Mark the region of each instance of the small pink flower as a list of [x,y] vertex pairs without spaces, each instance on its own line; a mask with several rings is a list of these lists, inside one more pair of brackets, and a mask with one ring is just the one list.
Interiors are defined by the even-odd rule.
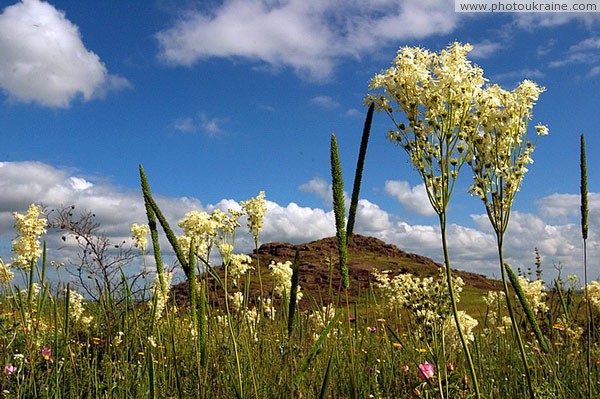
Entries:
[[10,363],[5,366],[4,373],[7,376],[9,376],[16,371],[17,371],[17,368],[11,364]]
[[41,354],[44,360],[50,363],[53,363],[52,355],[52,351],[50,348],[44,347],[43,347],[41,351]]
[[404,373],[408,373],[409,371],[409,367],[406,363],[402,368],[402,370]]
[[375,326],[371,326],[373,327],[368,327],[369,332],[374,333],[377,331],[377,327]]
[[454,367],[453,363],[449,362],[447,364],[447,370],[450,372],[454,371],[455,367]]
[[350,322],[354,322],[356,321],[356,317],[351,315],[350,317],[349,315],[349,320]]
[[426,361],[422,364],[418,364],[418,378],[422,380],[427,380],[434,376],[434,366]]

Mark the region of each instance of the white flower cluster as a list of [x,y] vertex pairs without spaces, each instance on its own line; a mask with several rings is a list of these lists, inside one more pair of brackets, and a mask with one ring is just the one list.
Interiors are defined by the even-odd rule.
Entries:
[[321,310],[316,310],[310,313],[308,317],[308,322],[312,325],[313,331],[313,339],[316,341],[322,332],[329,323],[335,317],[336,313],[335,307],[331,303],[327,306],[323,306]]
[[[435,277],[416,277],[409,273],[399,274],[392,278],[385,272],[375,272],[374,276],[377,282],[377,286],[384,297],[385,301],[385,306],[391,311],[395,311],[405,309],[411,313],[419,323],[430,325],[441,320],[445,319],[450,312],[450,300],[443,272],[443,268],[439,268],[439,276]],[[453,279],[454,290],[456,301],[460,302],[460,293],[464,285],[464,282],[461,277],[455,276]]]
[[589,300],[591,304],[596,311],[600,312],[600,282],[596,281],[592,281],[591,283],[587,285],[587,289]]
[[20,237],[12,241],[13,251],[17,258],[12,258],[12,266],[18,268],[29,270],[31,263],[37,261],[41,254],[40,243],[40,238],[46,231],[47,220],[42,217],[43,213],[37,205],[31,204],[25,215],[14,212],[13,215],[16,220],[15,226]]
[[[474,331],[475,327],[478,325],[478,321],[469,315],[464,311],[458,311],[458,317],[461,328],[465,339],[472,342],[475,340]],[[451,346],[457,347],[460,343],[459,335],[457,330],[456,323],[453,317],[448,317],[445,321],[444,325],[445,337]]]
[[88,326],[92,322],[93,318],[92,316],[84,316],[84,299],[83,295],[78,292],[74,290],[69,290],[69,317],[75,322],[81,322],[84,326]]
[[[285,263],[277,262],[278,263],[272,262],[269,266],[270,271],[273,278],[273,289],[275,294],[280,297],[285,297],[289,302],[291,290],[291,281],[293,273],[292,267],[292,262],[286,261]],[[297,303],[302,297],[302,292],[300,292],[300,285],[298,285],[297,290]]]
[[[438,54],[421,48],[405,47],[399,50],[391,68],[375,76],[370,82],[369,89],[383,89],[383,95],[366,97],[366,103],[374,103],[377,109],[384,111],[392,118],[395,128],[388,133],[389,139],[403,147],[425,183],[428,196],[437,213],[444,212],[459,171],[465,160],[471,165],[475,179],[469,192],[483,199],[495,229],[504,232],[504,215],[510,208],[515,194],[519,189],[528,164],[533,162],[531,156],[535,145],[526,139],[527,127],[532,115],[532,109],[544,88],[529,80],[524,81],[512,91],[506,91],[496,84],[484,87],[485,81],[482,69],[471,64],[467,56],[473,47],[467,44],[454,43]],[[538,136],[548,135],[548,127],[539,124],[536,128]],[[406,119],[396,120],[400,113]]]
[[131,237],[133,241],[133,245],[143,251],[147,248],[147,236],[150,232],[149,226],[145,224],[140,225],[133,223],[131,229]]
[[229,274],[232,280],[232,285],[237,286],[241,277],[248,271],[254,269],[251,265],[252,259],[250,256],[243,254],[232,254],[229,258],[229,264],[227,265]]
[[[152,288],[152,292],[155,298],[156,303],[155,312],[155,319],[158,320],[160,319],[168,301],[172,278],[173,272],[164,272],[161,274],[156,274],[154,282]],[[150,302],[149,305],[153,305]]]
[[542,280],[537,280],[531,281],[523,276],[518,276],[519,283],[530,305],[533,312],[547,312],[549,309],[545,301],[546,295],[548,295],[544,291],[545,288]]
[[251,234],[256,240],[263,226],[264,216],[267,210],[264,191],[260,191],[257,197],[250,199],[246,201],[241,201],[240,205],[247,215],[248,219],[248,227]]

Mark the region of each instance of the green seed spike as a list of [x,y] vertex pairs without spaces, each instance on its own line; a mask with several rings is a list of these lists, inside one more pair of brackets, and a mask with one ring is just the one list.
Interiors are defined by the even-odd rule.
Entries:
[[516,275],[508,263],[504,263],[504,267],[506,271],[510,281],[521,304],[527,318],[533,330],[541,348],[544,353],[549,353],[550,351],[549,345],[541,330],[534,314]]
[[139,168],[142,191],[144,196],[144,200],[148,203],[162,227],[166,235],[168,240],[176,254],[177,259],[181,265],[187,278],[191,278],[194,274],[194,270],[189,267],[188,261],[185,257],[177,239],[168,222],[160,210],[160,209],[152,197],[146,176],[142,166],[140,163]]
[[375,105],[372,102],[368,110],[363,130],[363,132],[357,163],[356,171],[354,181],[348,220],[347,227],[347,241],[351,239],[353,233],[361,184],[365,158],[367,149]]
[[585,241],[588,237],[588,204],[587,173],[586,158],[585,141],[584,136],[585,135],[581,134],[581,148],[580,157],[581,179],[581,218],[582,236]]
[[335,216],[336,229],[336,233],[339,255],[339,265],[343,288],[349,288],[349,277],[347,265],[347,244],[345,228],[345,215],[344,188],[337,143],[335,134],[331,135],[331,169],[332,177],[333,199],[333,208]]

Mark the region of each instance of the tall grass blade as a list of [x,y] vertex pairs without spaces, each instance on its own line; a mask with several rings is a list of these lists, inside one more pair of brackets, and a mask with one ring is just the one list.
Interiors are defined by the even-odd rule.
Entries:
[[504,263],[504,267],[518,299],[533,330],[539,344],[544,353],[549,353],[550,350],[549,345],[541,330],[534,314],[516,275],[508,263]]
[[200,288],[198,306],[198,313],[199,317],[198,322],[198,327],[200,358],[200,363],[202,367],[206,367],[207,361],[207,318],[206,313],[207,309],[206,288],[206,280],[203,278],[200,282]]
[[328,389],[329,386],[331,373],[332,363],[335,351],[335,345],[330,355],[325,373],[325,374],[321,388],[318,398],[320,399],[324,399],[326,396]]
[[362,180],[362,176],[366,154],[371,128],[374,110],[374,103],[371,103],[368,110],[364,126],[359,152],[352,193],[347,226],[346,239],[350,241],[353,233],[361,184]]
[[587,267],[587,249],[588,227],[588,199],[587,176],[587,167],[585,143],[584,135],[582,133],[580,141],[580,158],[581,180],[581,222],[583,246],[584,280],[584,294],[586,303],[587,335],[586,352],[587,380],[588,397],[592,397],[591,366],[591,360],[592,332],[593,328],[592,317],[592,307],[589,299]]
[[294,381],[297,385],[319,351],[325,340],[335,324],[336,324],[342,313],[339,309],[335,315],[320,334],[317,340],[307,355],[303,362],[299,371],[294,378]]
[[345,214],[344,191],[344,186],[341,169],[337,142],[335,134],[331,134],[331,170],[332,178],[333,200],[333,208],[335,216],[336,232],[339,256],[339,265],[343,289],[349,287],[349,277],[347,265],[347,244],[345,228]]
[[291,282],[290,297],[288,315],[288,337],[290,337],[292,333],[296,307],[298,286],[299,282],[299,271],[300,257],[299,250],[296,250],[293,264],[292,269],[293,270],[292,275]]

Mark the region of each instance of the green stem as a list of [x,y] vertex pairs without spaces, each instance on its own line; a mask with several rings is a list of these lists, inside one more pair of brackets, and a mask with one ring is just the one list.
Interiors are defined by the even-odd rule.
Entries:
[[502,235],[497,235],[498,254],[501,267],[501,273],[503,286],[509,314],[513,331],[517,340],[523,364],[529,392],[530,399],[535,399],[535,395],[532,384],[531,377],[527,361],[527,357],[514,312],[507,279],[507,274],[504,261],[503,250],[503,239]]
[[588,199],[587,176],[587,166],[585,140],[583,133],[580,138],[580,161],[581,183],[581,222],[583,246],[584,280],[584,293],[587,309],[586,315],[587,327],[586,361],[587,371],[587,379],[588,397],[592,397],[591,364],[591,352],[593,323],[591,322],[592,318],[592,308],[589,300],[587,264],[587,249],[588,227]]
[[258,244],[258,236],[254,236],[254,240],[256,257],[257,267],[256,266],[259,281],[260,293],[260,304],[261,310],[265,300],[261,272],[260,257],[258,249],[259,249]]
[[224,279],[223,283],[225,304],[228,326],[234,350],[238,383],[238,396],[242,399],[245,395],[243,389],[243,383],[242,376],[240,359],[239,354],[238,345],[235,332],[234,333],[232,318],[229,305],[228,292],[228,265],[224,263]]
[[452,311],[461,343],[463,347],[463,350],[467,360],[475,392],[475,397],[478,399],[480,398],[479,384],[472,357],[462,330],[459,319],[456,299],[455,294],[450,262],[447,242],[446,229],[446,218],[444,213],[439,213],[439,217],[443,251],[446,277],[449,294],[451,302]]

